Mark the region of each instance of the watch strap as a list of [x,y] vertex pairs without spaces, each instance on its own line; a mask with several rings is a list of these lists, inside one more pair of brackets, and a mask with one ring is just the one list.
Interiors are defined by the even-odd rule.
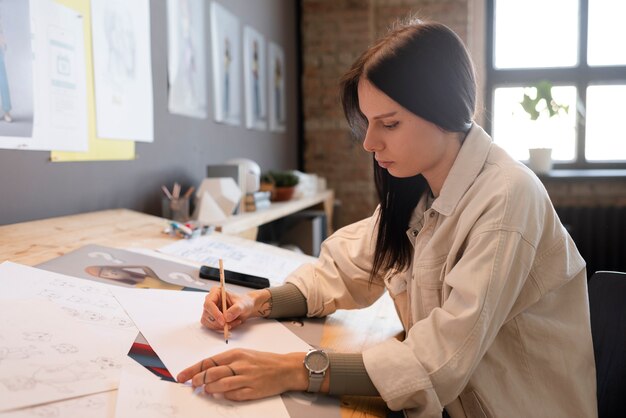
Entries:
[[320,391],[324,378],[325,373],[317,373],[309,371],[309,384],[307,389],[307,393],[308,392],[316,393]]

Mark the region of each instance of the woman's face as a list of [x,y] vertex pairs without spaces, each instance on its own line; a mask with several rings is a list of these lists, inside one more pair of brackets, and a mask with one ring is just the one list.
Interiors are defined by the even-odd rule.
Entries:
[[375,158],[379,165],[395,177],[403,178],[421,174],[431,183],[431,178],[439,178],[443,181],[456,157],[460,144],[457,135],[444,131],[434,124],[419,117],[407,110],[377,88],[364,77],[359,81],[358,94],[360,109],[369,122],[363,145],[366,151],[374,153]]

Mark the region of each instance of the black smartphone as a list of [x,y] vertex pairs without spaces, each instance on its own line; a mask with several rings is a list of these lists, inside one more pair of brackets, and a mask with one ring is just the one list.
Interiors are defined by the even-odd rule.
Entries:
[[[224,270],[224,279],[226,283],[258,289],[266,288],[270,286],[269,280],[265,278],[226,270]],[[199,274],[200,278],[211,280],[220,281],[220,272],[218,268],[207,266],[201,266]]]

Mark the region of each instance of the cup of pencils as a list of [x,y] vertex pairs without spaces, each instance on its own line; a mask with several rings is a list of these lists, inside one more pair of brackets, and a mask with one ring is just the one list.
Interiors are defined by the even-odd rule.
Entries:
[[165,218],[180,222],[187,222],[190,218],[190,199],[194,189],[193,185],[183,194],[181,196],[181,185],[175,182],[171,193],[166,186],[160,186],[164,194],[162,201],[162,216]]

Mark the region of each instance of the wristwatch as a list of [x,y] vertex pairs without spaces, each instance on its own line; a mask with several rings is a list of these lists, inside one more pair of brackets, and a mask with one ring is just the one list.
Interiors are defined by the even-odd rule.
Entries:
[[306,392],[319,392],[327,370],[329,368],[330,362],[328,355],[322,350],[315,349],[309,351],[305,356],[303,363],[309,374],[309,384]]

